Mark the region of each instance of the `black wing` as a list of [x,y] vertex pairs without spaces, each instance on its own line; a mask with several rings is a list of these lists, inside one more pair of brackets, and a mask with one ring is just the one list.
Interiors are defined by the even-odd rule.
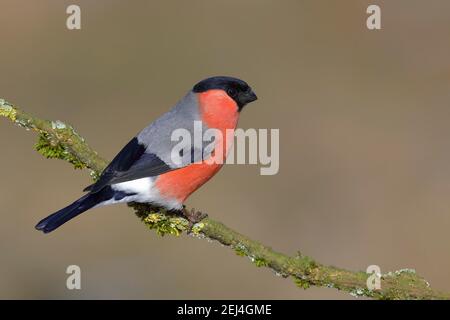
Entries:
[[113,184],[137,179],[146,177],[155,176],[175,169],[169,166],[157,156],[155,154],[145,153],[146,147],[139,143],[138,139],[135,137],[122,149],[106,168],[102,173],[98,181],[92,185],[85,188],[84,191],[90,191],[91,193],[95,193],[101,190],[106,186]]

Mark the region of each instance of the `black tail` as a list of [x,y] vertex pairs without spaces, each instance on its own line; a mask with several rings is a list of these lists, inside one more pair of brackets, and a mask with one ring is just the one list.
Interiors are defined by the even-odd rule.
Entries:
[[42,220],[36,225],[36,229],[45,232],[43,233],[48,233],[54,230],[66,222],[77,216],[82,213],[90,209],[101,202],[97,194],[87,194],[70,205],[54,213]]

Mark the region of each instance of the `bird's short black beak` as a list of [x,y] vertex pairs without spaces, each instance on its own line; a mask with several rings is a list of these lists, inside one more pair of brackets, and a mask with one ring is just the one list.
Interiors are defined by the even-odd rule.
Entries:
[[251,103],[252,102],[258,99],[258,98],[254,92],[252,90],[249,97]]
[[243,107],[247,105],[247,104],[256,100],[257,100],[257,97],[255,93],[251,90],[250,90],[239,94],[239,95],[237,100],[236,101],[239,107],[239,111],[241,111]]
[[254,101],[258,99],[255,93],[251,90],[250,91],[245,93],[243,99],[244,104],[247,104]]

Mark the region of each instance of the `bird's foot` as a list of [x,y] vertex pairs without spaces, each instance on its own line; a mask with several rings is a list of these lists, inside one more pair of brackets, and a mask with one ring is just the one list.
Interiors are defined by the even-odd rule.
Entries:
[[194,209],[189,210],[184,207],[182,210],[183,215],[189,222],[188,228],[188,232],[189,234],[192,230],[193,225],[199,222],[208,217],[208,214],[198,211],[197,211]]

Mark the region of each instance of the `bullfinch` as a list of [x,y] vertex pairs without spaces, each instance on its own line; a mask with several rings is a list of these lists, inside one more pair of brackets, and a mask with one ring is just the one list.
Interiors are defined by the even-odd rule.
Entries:
[[172,134],[177,128],[193,134],[194,124],[200,124],[203,130],[212,129],[222,132],[224,137],[236,128],[240,113],[244,106],[258,98],[247,83],[237,78],[221,76],[216,76],[200,81],[169,111],[161,116],[135,136],[114,158],[102,173],[97,182],[85,188],[86,194],[68,206],[43,219],[36,225],[36,229],[48,233],[80,214],[92,208],[110,204],[135,202],[146,203],[184,214],[192,223],[195,218],[189,215],[182,204],[188,197],[211,178],[221,169],[223,162],[217,161],[209,161],[216,153],[226,157],[231,145],[213,138],[208,151],[198,149],[206,148],[204,143],[190,146],[190,156],[186,157],[184,149],[180,150],[180,157],[175,161],[173,151],[177,141],[173,141]]

